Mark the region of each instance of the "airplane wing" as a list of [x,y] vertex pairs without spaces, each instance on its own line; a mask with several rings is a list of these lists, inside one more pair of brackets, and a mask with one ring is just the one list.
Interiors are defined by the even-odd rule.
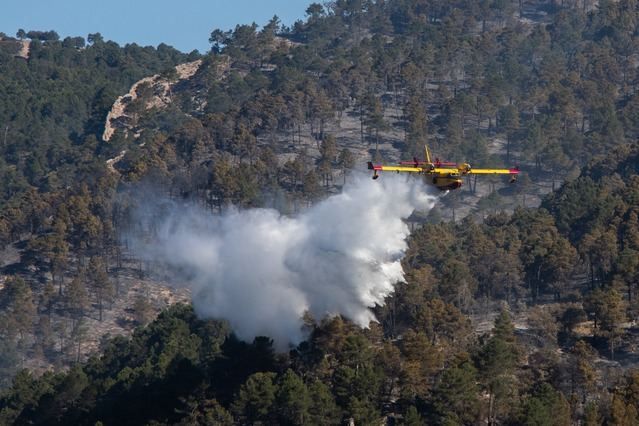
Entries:
[[379,164],[374,164],[370,161],[368,164],[368,169],[378,171],[403,172],[416,173],[435,174],[445,176],[459,173],[458,169],[453,167],[447,168],[438,167],[431,169],[426,165],[423,167],[392,166],[383,165]]
[[378,171],[385,171],[406,172],[419,173],[424,171],[424,168],[420,167],[414,167],[396,166],[376,165],[369,161],[368,165],[368,169]]
[[472,169],[468,170],[465,174],[504,174],[515,175],[519,174],[519,169],[517,168],[512,168],[510,169]]
[[370,163],[368,168],[372,170],[381,171],[409,172],[415,173],[436,174],[442,175],[457,174],[459,170],[456,168],[436,168],[430,169],[426,166],[427,167],[415,167],[397,166],[375,165]]
[[372,162],[368,162],[368,169],[375,171],[374,178],[377,178],[377,171],[392,172],[396,172],[421,173],[429,175],[435,175],[442,176],[479,174],[486,175],[496,175],[500,174],[511,175],[519,175],[519,168],[501,169],[472,169],[468,164],[460,165],[457,167],[438,167],[430,168],[433,166],[427,163],[422,167],[394,166],[390,166],[378,164],[373,164]]

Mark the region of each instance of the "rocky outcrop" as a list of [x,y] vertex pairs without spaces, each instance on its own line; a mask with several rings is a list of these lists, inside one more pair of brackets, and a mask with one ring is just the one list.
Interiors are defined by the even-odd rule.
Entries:
[[14,53],[14,57],[23,59],[28,60],[30,52],[30,40],[19,40],[12,38],[4,38],[0,37],[0,46],[8,46]]
[[115,165],[125,156],[126,152],[126,150],[122,150],[119,155],[113,158],[107,160],[106,163],[107,169],[111,172],[119,175],[119,172],[115,169]]
[[138,98],[138,91],[142,86],[147,85],[151,87],[153,95],[148,98],[145,102],[144,109],[159,108],[163,108],[171,103],[171,95],[173,86],[182,81],[190,79],[196,74],[202,63],[202,59],[191,62],[175,66],[176,74],[175,78],[170,79],[158,74],[141,79],[132,86],[128,93],[117,98],[107,116],[105,125],[105,129],[102,137],[103,141],[108,142],[118,128],[129,129],[135,125],[133,118],[126,113],[127,106]]
[[14,56],[29,60],[30,48],[30,41],[26,40],[21,40],[19,43],[21,44],[20,49],[16,55]]

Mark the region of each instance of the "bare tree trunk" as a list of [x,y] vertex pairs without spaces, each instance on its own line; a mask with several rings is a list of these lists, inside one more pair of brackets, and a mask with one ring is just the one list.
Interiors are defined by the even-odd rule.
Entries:
[[363,114],[363,107],[360,103],[360,135],[361,143],[365,142],[364,141],[364,133]]

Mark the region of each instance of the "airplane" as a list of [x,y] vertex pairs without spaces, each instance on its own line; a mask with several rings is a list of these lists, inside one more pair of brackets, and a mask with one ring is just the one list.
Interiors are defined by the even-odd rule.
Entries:
[[404,161],[400,162],[400,166],[389,166],[368,162],[368,169],[374,171],[373,176],[373,180],[379,177],[378,172],[387,171],[414,173],[423,174],[426,182],[433,185],[441,190],[454,190],[462,187],[462,177],[470,175],[495,175],[502,174],[511,176],[510,182],[514,183],[519,172],[518,167],[507,169],[474,169],[467,163],[442,162],[437,157],[433,163],[428,146],[425,146],[426,161],[420,161],[415,158],[412,162],[408,161]]

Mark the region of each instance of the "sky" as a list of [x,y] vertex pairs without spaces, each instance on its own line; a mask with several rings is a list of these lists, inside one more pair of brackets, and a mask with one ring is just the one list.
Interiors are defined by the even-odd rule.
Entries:
[[123,46],[129,42],[144,46],[165,43],[185,52],[197,49],[203,54],[210,49],[209,38],[211,31],[217,28],[224,30],[232,29],[238,24],[249,24],[254,22],[261,26],[267,23],[274,15],[278,16],[283,24],[289,26],[299,19],[304,19],[306,9],[313,0],[165,0],[109,0],[105,1],[71,0],[32,0],[27,3],[15,1],[4,1],[0,13],[0,31],[14,37],[18,29],[47,31],[54,30],[63,38],[67,36],[82,36],[86,38],[89,33],[101,33],[105,40],[112,40]]

